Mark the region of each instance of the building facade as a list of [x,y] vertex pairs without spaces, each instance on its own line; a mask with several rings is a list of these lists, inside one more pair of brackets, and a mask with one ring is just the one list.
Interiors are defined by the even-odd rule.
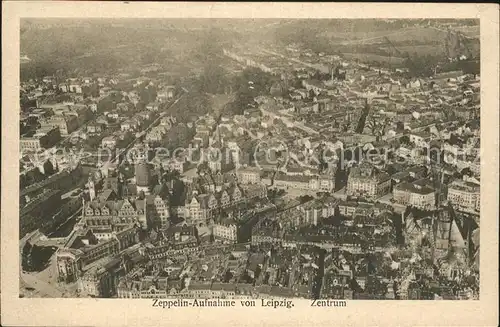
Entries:
[[82,220],[89,228],[97,230],[105,228],[108,228],[114,231],[129,225],[132,224],[138,224],[142,229],[147,229],[148,223],[146,213],[146,200],[133,200],[129,199],[104,201],[98,198],[93,201],[85,202],[83,211],[84,215]]
[[[88,272],[96,262],[107,257],[114,256],[138,242],[137,228],[131,225],[118,232],[114,232],[111,238],[103,240],[98,240],[91,229],[75,230],[69,235],[66,244],[56,252],[56,258],[58,273],[58,279],[61,281],[70,282],[78,280]],[[93,290],[90,286],[89,294],[99,296],[98,289]],[[94,275],[90,281],[95,282]]]
[[242,168],[237,171],[237,173],[238,181],[242,184],[253,184],[260,183],[260,171],[256,168]]

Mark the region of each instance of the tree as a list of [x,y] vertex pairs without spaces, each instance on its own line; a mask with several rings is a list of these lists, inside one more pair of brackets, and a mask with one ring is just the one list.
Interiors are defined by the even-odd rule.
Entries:
[[173,180],[179,180],[180,176],[180,174],[178,170],[168,170],[167,172],[163,174],[162,181],[165,183],[167,183]]
[[55,172],[54,166],[50,160],[48,160],[44,163],[43,167],[44,171],[44,175],[47,176],[53,175]]
[[399,140],[401,144],[409,145],[410,143],[410,139],[408,135],[405,135],[401,136]]
[[365,105],[363,109],[362,113],[358,122],[357,129],[356,127],[356,132],[361,134],[363,132],[365,125],[367,116],[368,116],[370,109],[370,107],[367,100],[365,100]]
[[315,90],[310,89],[308,93],[308,97],[311,99],[313,99],[316,95],[317,94],[313,91]]
[[207,94],[202,92],[197,89],[190,90],[189,95],[182,98],[176,105],[169,108],[172,112],[172,116],[178,120],[176,121],[185,123],[189,122],[192,117],[199,117],[211,112],[211,102]]
[[313,198],[312,196],[308,195],[303,195],[298,198],[301,204],[305,203],[312,200]]
[[404,130],[404,123],[399,121],[397,122],[396,123],[396,129],[399,133],[400,132]]
[[172,127],[168,132],[166,137],[162,141],[162,146],[172,151],[178,148],[184,148],[188,146],[194,136],[195,130],[188,128],[185,124],[180,124]]
[[245,68],[242,73],[235,77],[232,82],[235,93],[236,91],[235,100],[228,105],[228,110],[236,114],[242,114],[244,110],[250,106],[254,106],[255,104],[254,100],[257,96],[268,93],[274,79],[271,74],[264,72],[259,69],[253,67]]
[[157,96],[157,92],[156,87],[150,85],[146,82],[140,86],[138,90],[139,92],[140,101],[147,104],[155,101]]
[[428,77],[434,75],[434,70],[439,60],[438,56],[434,56],[428,55],[420,56],[416,54],[410,57],[409,54],[403,61],[403,66],[408,69],[408,77],[412,78],[419,77]]
[[98,84],[93,84],[89,86],[83,86],[82,89],[83,95],[85,98],[90,97],[99,97],[99,88]]
[[211,63],[205,66],[203,73],[200,77],[200,82],[199,80],[200,87],[200,91],[215,94],[219,93],[223,93],[225,87],[228,83],[228,81],[224,69],[220,65]]

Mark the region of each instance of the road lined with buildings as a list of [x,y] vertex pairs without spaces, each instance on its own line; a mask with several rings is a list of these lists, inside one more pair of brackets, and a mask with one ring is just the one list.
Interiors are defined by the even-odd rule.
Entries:
[[[148,130],[149,131],[160,122],[161,119],[168,115],[168,110],[178,103],[185,95],[188,92],[186,92],[182,94],[167,107],[164,111],[160,113],[158,118],[157,118],[145,129],[140,132],[140,135],[135,137],[127,146],[127,147],[122,150],[121,150],[119,154],[114,156],[114,158],[110,161],[108,161],[105,165],[111,164],[116,162],[116,160],[122,156],[124,153],[126,156],[126,152],[132,148],[137,141],[147,134]],[[106,169],[107,165],[103,167]],[[120,164],[121,165],[122,161]]]

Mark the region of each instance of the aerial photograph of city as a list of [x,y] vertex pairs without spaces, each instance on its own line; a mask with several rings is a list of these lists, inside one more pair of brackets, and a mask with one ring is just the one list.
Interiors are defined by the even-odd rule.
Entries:
[[480,150],[480,64],[479,19],[366,19],[22,18],[20,23],[19,200],[19,296],[23,298],[86,298],[169,299],[169,305],[181,306],[194,298],[205,306],[223,306],[227,300],[270,299],[261,305],[288,306],[291,299],[306,299],[327,305],[344,306],[347,300],[479,300]]

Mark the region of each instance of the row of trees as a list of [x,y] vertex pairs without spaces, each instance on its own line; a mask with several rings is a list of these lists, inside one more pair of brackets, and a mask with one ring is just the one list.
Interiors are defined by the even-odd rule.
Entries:
[[445,72],[448,71],[454,71],[461,70],[466,74],[480,74],[480,61],[478,60],[458,60],[460,61],[455,61],[447,63],[441,65],[440,70]]
[[264,94],[268,94],[271,86],[277,79],[270,74],[263,71],[257,68],[248,67],[239,75],[232,80],[233,90],[236,92],[234,101],[228,105],[229,111],[235,114],[242,114],[244,110],[250,106],[255,105],[254,100],[257,96]]
[[31,61],[26,63],[22,63],[20,67],[20,81],[26,81],[32,79],[39,79],[45,76],[51,76],[63,74],[65,72],[69,69],[66,65],[62,65],[62,63],[58,62],[48,59],[40,61]]

